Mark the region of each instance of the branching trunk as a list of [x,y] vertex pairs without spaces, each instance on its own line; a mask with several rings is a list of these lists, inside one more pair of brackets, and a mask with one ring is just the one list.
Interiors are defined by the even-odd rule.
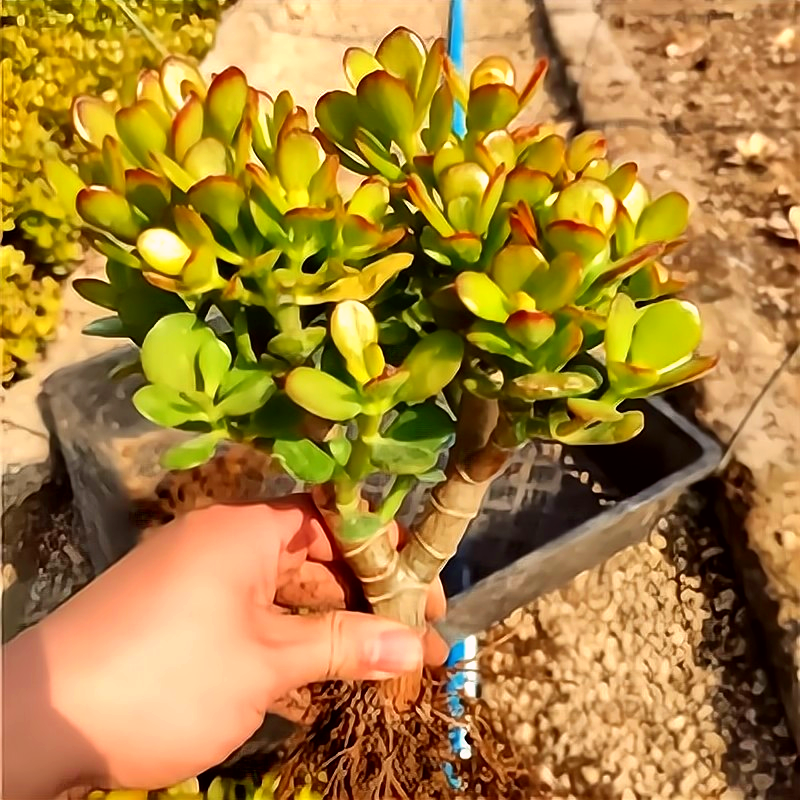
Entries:
[[[425,611],[428,589],[457,549],[470,523],[477,515],[493,479],[502,472],[517,444],[507,418],[498,415],[497,404],[465,393],[459,413],[457,435],[445,469],[446,480],[435,487],[405,546],[399,551],[393,545],[386,528],[369,539],[354,545],[337,538],[337,542],[346,561],[359,581],[374,613],[400,622],[421,631],[426,627]],[[421,672],[403,676],[385,685],[386,695],[398,709],[408,708],[419,698],[421,684]],[[320,487],[315,493],[316,504],[336,536],[339,518],[332,492],[327,493]]]
[[428,506],[414,528],[411,538],[401,553],[400,565],[422,582],[430,585],[456,551],[470,523],[478,514],[486,494],[494,478],[502,472],[516,446],[502,416],[489,439],[480,449],[464,457],[457,454],[448,464],[446,471],[447,478],[433,490]]

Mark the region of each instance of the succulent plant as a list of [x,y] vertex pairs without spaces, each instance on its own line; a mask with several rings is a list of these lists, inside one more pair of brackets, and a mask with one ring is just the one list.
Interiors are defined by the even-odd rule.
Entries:
[[[252,86],[235,66],[215,76],[208,87],[189,63],[173,56],[139,79],[135,101],[116,110],[99,98],[77,97],[73,106],[74,128],[89,150],[86,185],[69,167],[51,165],[50,177],[84,221],[87,235],[107,258],[107,281],[76,281],[78,292],[114,313],[89,327],[89,334],[129,337],[140,346],[144,384],[133,399],[141,414],[159,424],[195,433],[164,456],[167,467],[190,468],[210,458],[221,441],[234,440],[267,449],[288,473],[308,484],[375,611],[411,624],[423,624],[425,589],[455,550],[491,481],[515,449],[534,436],[578,445],[624,442],[642,430],[643,414],[623,404],[694,379],[712,367],[715,359],[694,355],[702,334],[695,307],[668,296],[682,286],[661,260],[679,244],[688,222],[688,202],[676,192],[651,199],[633,163],[610,164],[603,135],[588,131],[567,142],[547,125],[515,127],[513,122],[545,78],[543,61],[521,85],[506,58],[486,58],[464,83],[446,59],[441,41],[427,48],[415,33],[398,27],[375,50],[349,49],[343,59],[351,90],[326,93],[316,105],[317,128],[285,90],[272,97]],[[429,503],[400,553],[388,540],[387,526],[418,481],[436,483]],[[382,501],[370,507],[362,493],[365,480],[378,473],[391,479]],[[362,175],[362,183],[348,199],[341,195],[337,179],[341,167]],[[450,131],[456,103],[467,113],[463,137]]]

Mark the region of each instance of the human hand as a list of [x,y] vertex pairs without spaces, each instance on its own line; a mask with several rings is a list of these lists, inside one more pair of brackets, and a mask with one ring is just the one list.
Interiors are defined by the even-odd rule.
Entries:
[[[74,784],[150,788],[169,786],[223,761],[259,727],[266,711],[286,709],[282,698],[299,687],[327,679],[384,679],[419,667],[422,661],[440,664],[447,656],[446,644],[431,630],[423,636],[403,626],[371,615],[338,610],[308,615],[288,615],[284,606],[343,607],[346,596],[329,537],[307,498],[293,497],[263,506],[217,506],[190,514],[158,531],[50,616],[7,646],[4,695],[15,694],[15,674],[30,682],[36,659],[46,665],[47,709],[26,690],[14,703],[21,717],[19,725],[28,731],[31,703],[59,721],[33,731],[32,752],[24,752],[25,734],[4,742],[6,770],[4,798],[45,797],[42,747],[49,747],[55,768],[62,761],[70,774],[51,776],[59,792]],[[428,613],[432,619],[444,613],[445,599],[438,583],[429,596]]]

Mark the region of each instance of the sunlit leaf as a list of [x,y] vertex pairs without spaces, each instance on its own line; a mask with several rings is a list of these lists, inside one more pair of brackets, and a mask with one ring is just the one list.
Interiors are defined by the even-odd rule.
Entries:
[[357,392],[331,375],[309,367],[298,367],[292,371],[286,379],[285,390],[288,396],[296,403],[316,416],[334,421],[347,421],[355,418],[361,412],[361,402]]

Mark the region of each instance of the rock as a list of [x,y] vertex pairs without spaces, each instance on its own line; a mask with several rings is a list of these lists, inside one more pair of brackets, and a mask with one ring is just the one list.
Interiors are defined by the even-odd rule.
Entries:
[[74,493],[75,509],[85,535],[88,555],[95,570],[102,571],[134,546],[138,540],[141,519],[159,523],[179,511],[207,506],[213,502],[250,501],[288,493],[296,485],[286,477],[276,478],[265,454],[235,444],[221,449],[208,465],[187,473],[169,473],[160,466],[160,458],[168,448],[192,435],[160,428],[141,418],[130,399],[143,380],[136,375],[113,381],[109,376],[114,368],[132,359],[134,347],[123,347],[54,373],[43,383],[41,403],[44,420],[57,441]]

